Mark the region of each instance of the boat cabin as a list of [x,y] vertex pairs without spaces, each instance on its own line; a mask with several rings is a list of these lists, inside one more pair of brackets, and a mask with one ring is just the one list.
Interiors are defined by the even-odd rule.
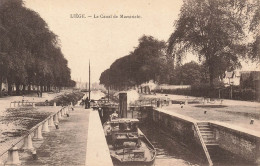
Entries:
[[127,147],[131,148],[132,146],[133,148],[139,145],[139,142],[138,137],[139,139],[138,130],[138,125],[139,121],[138,119],[134,119],[123,118],[119,119],[115,119],[110,121],[112,137],[112,141],[113,145],[115,148]]

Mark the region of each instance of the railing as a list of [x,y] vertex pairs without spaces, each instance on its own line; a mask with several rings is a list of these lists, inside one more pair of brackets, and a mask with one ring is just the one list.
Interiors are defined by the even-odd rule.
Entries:
[[[35,141],[43,140],[45,138],[42,136],[42,132],[48,132],[50,131],[49,127],[54,127],[58,128],[58,125],[59,121],[62,117],[63,116],[67,116],[70,110],[71,106],[65,106],[67,107],[62,107],[60,110],[55,113],[52,114],[26,132],[25,132],[23,136],[14,140],[7,142],[6,148],[2,147],[1,149],[0,156],[0,165],[6,163],[4,164],[14,165],[18,165],[20,164],[19,157],[18,153],[22,153],[28,151],[32,151],[32,155],[35,149],[33,146],[32,142]],[[26,102],[29,103],[36,103],[34,102]],[[16,102],[11,102],[14,103],[18,103]],[[5,160],[5,162],[2,161]]]
[[10,103],[10,108],[12,108],[18,106],[18,107],[21,106],[33,106],[34,107],[37,102],[34,102],[22,100],[23,101],[14,101]]
[[150,106],[157,107],[168,106],[172,104],[172,100],[166,99],[168,100],[156,99],[144,99],[142,100],[137,100],[134,102],[130,103],[130,106]]

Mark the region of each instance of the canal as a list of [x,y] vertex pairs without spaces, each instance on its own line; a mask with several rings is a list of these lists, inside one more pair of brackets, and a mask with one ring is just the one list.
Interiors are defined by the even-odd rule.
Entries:
[[154,166],[166,166],[170,165],[187,166],[192,166],[201,165],[200,162],[199,158],[188,149],[184,144],[180,144],[180,142],[176,139],[172,137],[170,138],[169,136],[165,135],[163,131],[160,130],[158,126],[157,126],[152,123],[144,122],[139,126],[141,130],[147,137],[154,146],[156,149],[157,153],[156,158],[154,164]]
[[[144,110],[140,108],[136,108],[132,110],[128,110],[127,114],[128,118],[138,118],[140,121],[139,127],[156,149],[157,154],[155,159],[154,166],[170,166],[174,165],[179,166],[191,166],[206,165],[208,164],[202,161],[201,156],[197,155],[189,146],[185,144],[180,140],[174,137],[169,135],[167,131],[163,130],[156,124],[148,119],[148,117]],[[209,150],[210,155],[213,162],[214,166],[253,166],[254,164],[246,162],[245,160],[232,154],[231,153],[219,148],[213,150]],[[123,164],[121,165],[116,164],[115,166],[123,166]]]

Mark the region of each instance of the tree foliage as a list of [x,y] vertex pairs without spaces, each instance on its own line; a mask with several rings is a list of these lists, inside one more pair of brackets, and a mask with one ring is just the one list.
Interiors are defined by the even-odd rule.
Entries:
[[[251,21],[250,27],[253,32],[258,25],[259,28],[259,21],[251,18],[259,18],[259,7],[252,5],[249,1],[237,0],[185,0],[178,19],[175,23],[176,30],[172,34],[169,39],[168,52],[172,57],[178,61],[182,60],[186,52],[191,52],[198,56],[199,60],[204,61],[208,68],[210,76],[210,84],[213,88],[213,79],[216,78],[226,70],[232,68],[236,68],[241,66],[239,59],[241,57],[245,58],[247,54],[247,43],[244,42],[247,40],[248,24]],[[258,47],[256,43],[252,43],[252,53],[250,57],[258,57],[252,54],[258,52],[254,49]],[[253,2],[259,4],[259,0]],[[257,38],[256,42],[259,42],[259,38]]]
[[165,41],[160,41],[156,39],[151,36],[142,36],[139,40],[139,44],[137,48],[132,52],[128,55],[118,59],[111,65],[109,69],[105,70],[100,77],[100,83],[106,86],[113,85],[119,87],[139,85],[150,80],[161,82],[167,79],[166,74],[168,69],[167,64],[166,49],[167,47]]
[[9,87],[14,84],[17,86],[18,90],[20,85],[38,85],[42,87],[45,86],[57,86],[57,87],[74,85],[70,75],[70,69],[68,68],[67,61],[64,57],[60,49],[57,36],[49,30],[47,23],[39,16],[39,14],[23,6],[23,2],[20,0],[2,0],[0,7],[0,36],[1,34],[0,43],[0,81],[7,79]]
[[173,72],[173,73],[171,76],[171,82],[169,83],[176,85],[197,85],[203,82],[203,75],[202,73],[203,69],[202,65],[200,65],[197,63],[193,61],[188,63],[187,63],[181,66],[177,66]]

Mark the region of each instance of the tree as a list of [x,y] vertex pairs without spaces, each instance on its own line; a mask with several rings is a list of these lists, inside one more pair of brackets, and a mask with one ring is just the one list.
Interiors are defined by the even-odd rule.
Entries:
[[171,84],[180,85],[180,84],[187,85],[196,85],[200,83],[201,83],[203,74],[202,73],[202,66],[197,63],[193,61],[188,63],[187,63],[181,66],[176,67],[173,73],[171,80],[172,81]]
[[166,49],[167,47],[165,41],[160,41],[156,39],[151,36],[144,36],[139,39],[139,43],[138,47],[136,47],[134,51],[129,53],[129,55],[123,57],[118,59],[111,65],[109,69],[103,72],[100,77],[100,83],[105,85],[107,87],[113,85],[123,89],[127,86],[139,85],[145,82],[152,80],[156,81],[160,83],[167,82],[169,78],[167,74],[169,69],[166,54]]
[[254,0],[253,3],[249,4],[249,7],[248,7],[252,14],[248,16],[251,21],[249,27],[249,31],[252,34],[253,38],[252,42],[249,43],[248,46],[249,47],[248,56],[251,60],[259,62],[260,60],[260,0]]
[[60,49],[58,38],[54,33],[50,31],[47,24],[39,15],[39,14],[23,6],[23,0],[0,0],[0,36],[1,34],[0,42],[0,86],[2,84],[3,79],[7,79],[8,83],[8,90],[11,95],[12,86],[15,84],[17,93],[18,95],[21,85],[24,91],[26,86],[35,85],[41,86],[41,90],[46,90],[47,86],[50,91],[50,86],[67,86],[74,85],[70,75],[70,70],[67,63],[68,63]]
[[240,67],[239,57],[245,55],[246,51],[246,43],[244,43],[246,37],[245,30],[248,24],[248,20],[246,16],[249,11],[247,9],[248,1],[238,0],[237,1],[231,0],[185,0],[178,19],[175,23],[176,29],[169,38],[168,53],[174,57],[178,61],[182,60],[186,52],[191,52],[198,56],[199,60],[204,61],[208,68],[210,77],[210,86],[213,87],[214,83],[213,79],[216,78],[223,73],[227,69]]

